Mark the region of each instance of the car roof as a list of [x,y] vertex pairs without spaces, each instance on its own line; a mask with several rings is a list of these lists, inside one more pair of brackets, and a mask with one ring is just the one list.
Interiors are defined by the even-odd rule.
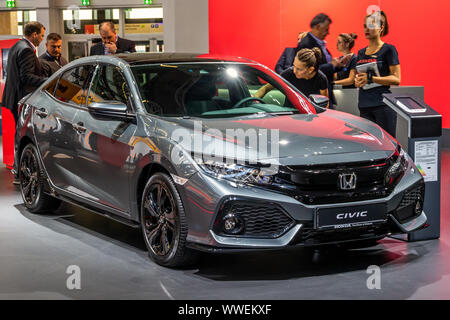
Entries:
[[181,63],[190,62],[194,63],[209,62],[227,62],[250,63],[257,63],[249,59],[239,57],[219,55],[204,54],[194,53],[137,53],[119,54],[115,56],[123,60],[131,65],[149,64],[158,63]]

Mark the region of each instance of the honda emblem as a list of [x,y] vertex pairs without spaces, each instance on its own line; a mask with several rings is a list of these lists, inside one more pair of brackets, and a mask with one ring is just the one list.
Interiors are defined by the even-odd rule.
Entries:
[[339,177],[339,183],[340,189],[345,190],[352,190],[356,188],[356,182],[357,178],[355,173],[351,173],[349,174],[340,174]]

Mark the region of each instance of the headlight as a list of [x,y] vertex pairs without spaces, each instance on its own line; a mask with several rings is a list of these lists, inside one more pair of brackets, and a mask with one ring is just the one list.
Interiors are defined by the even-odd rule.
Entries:
[[209,161],[204,161],[200,159],[196,159],[197,164],[208,174],[220,178],[230,180],[240,183],[259,184],[268,185],[273,182],[273,176],[267,171],[262,168],[254,167],[232,163],[231,164],[227,163],[219,162],[208,160]]
[[386,185],[390,185],[395,182],[399,180],[404,174],[408,166],[408,156],[400,146],[393,157],[395,158],[396,157],[395,161],[391,166],[387,172],[385,176],[385,183]]

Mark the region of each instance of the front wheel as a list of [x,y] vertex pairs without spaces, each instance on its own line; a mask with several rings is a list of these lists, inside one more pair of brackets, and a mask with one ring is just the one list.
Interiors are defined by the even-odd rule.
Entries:
[[188,229],[183,204],[173,181],[167,174],[161,173],[156,173],[150,178],[145,187],[143,194],[141,205],[141,227],[145,243],[148,249],[149,257],[158,264],[168,267],[181,267],[193,262],[193,252],[186,247],[186,240]]
[[38,155],[36,147],[30,143],[24,149],[21,155],[19,165],[19,180],[21,193],[24,203],[28,210],[34,213],[38,213],[57,209],[61,202],[61,201],[45,193],[45,176],[38,159]]

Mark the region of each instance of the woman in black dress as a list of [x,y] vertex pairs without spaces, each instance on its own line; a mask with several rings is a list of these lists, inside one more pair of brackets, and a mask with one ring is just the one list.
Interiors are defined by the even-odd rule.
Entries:
[[351,55],[350,61],[342,68],[338,72],[334,73],[334,85],[341,85],[345,88],[354,88],[354,81],[356,73],[357,55],[351,52],[351,51],[354,46],[357,35],[354,33],[349,34],[347,33],[342,33],[338,36],[337,45],[337,50],[341,52],[342,56],[338,59],[342,59],[344,56]]
[[[328,82],[326,76],[319,69],[319,63],[321,60],[321,50],[316,47],[312,49],[301,49],[296,55],[294,61],[293,66],[282,73],[281,76],[290,83],[307,97],[308,97],[312,94],[318,94],[329,97],[328,88]],[[259,89],[254,95],[255,97],[262,98],[270,91],[275,88],[270,84],[266,84]]]
[[[396,113],[383,103],[383,93],[390,93],[390,85],[399,85],[401,78],[401,70],[397,51],[395,46],[383,42],[380,38],[388,34],[389,27],[386,15],[383,11],[379,11],[371,15],[366,16],[364,26],[365,36],[369,41],[369,45],[358,52],[358,60],[357,65],[360,65],[375,62],[378,68],[379,76],[372,72],[362,73],[357,73],[355,80],[355,86],[360,88],[358,105],[361,116],[378,124],[390,134],[395,137],[396,125]],[[366,85],[376,84],[376,86],[372,85],[368,90]]]

